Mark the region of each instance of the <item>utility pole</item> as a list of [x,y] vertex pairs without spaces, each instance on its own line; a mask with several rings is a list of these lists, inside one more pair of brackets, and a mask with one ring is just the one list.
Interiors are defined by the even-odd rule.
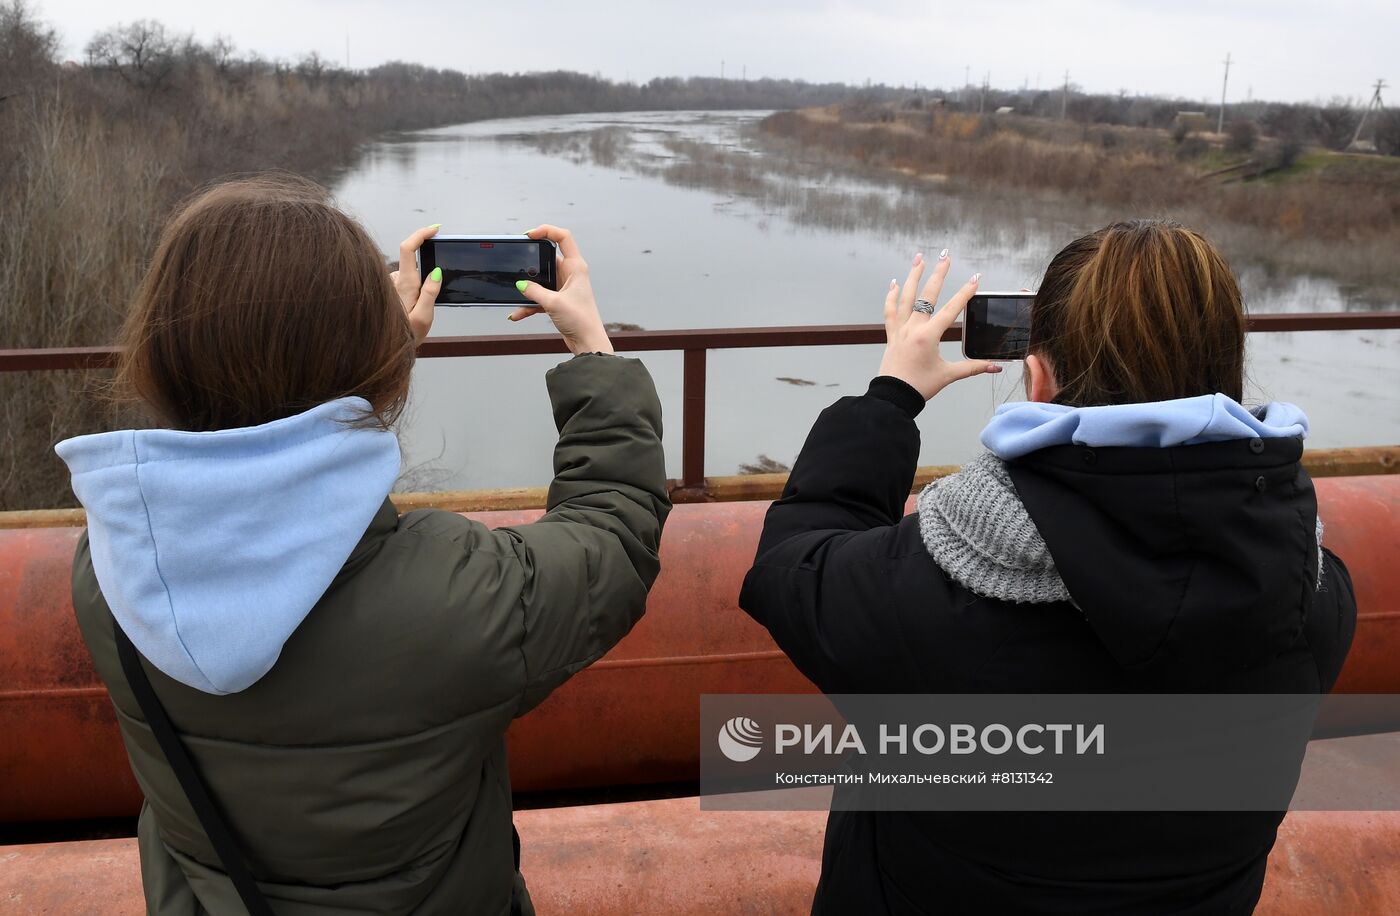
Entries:
[[725,65],[725,61],[721,59],[720,72],[720,79],[722,80],[724,79]]
[[350,68],[350,40],[348,30],[345,36],[345,66],[348,71]]
[[1367,117],[1373,108],[1379,112],[1383,106],[1380,92],[1387,87],[1383,79],[1377,79],[1371,99],[1363,111],[1362,116],[1349,146],[1355,144],[1359,139]]
[[979,97],[979,114],[983,114],[985,103],[985,98],[989,88],[989,71],[984,75],[984,79]]
[[742,81],[745,82],[747,81],[747,68],[745,63],[741,68],[742,74]]
[[1060,116],[1061,121],[1065,119],[1067,111],[1067,101],[1069,89],[1069,79],[1070,75],[1067,69],[1064,75],[1064,82],[1062,92],[1062,102]]
[[1231,55],[1227,51],[1227,56],[1224,61],[1224,76],[1222,84],[1222,91],[1220,108],[1218,117],[1217,134],[1223,133],[1223,122],[1225,110],[1226,96],[1226,91],[1228,84],[1228,76],[1231,63]]

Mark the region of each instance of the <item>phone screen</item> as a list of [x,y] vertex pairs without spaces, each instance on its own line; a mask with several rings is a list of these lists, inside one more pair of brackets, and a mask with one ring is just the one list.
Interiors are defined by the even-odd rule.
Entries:
[[438,305],[525,305],[532,304],[514,286],[520,280],[532,280],[551,289],[555,288],[555,249],[551,242],[517,238],[437,238],[425,242],[421,250],[421,272],[425,275],[436,266],[443,270],[442,288],[437,299]]
[[1019,360],[1025,357],[1029,344],[1031,307],[1035,295],[1022,293],[1010,294],[992,293],[973,295],[964,311],[963,352],[968,358],[998,360]]

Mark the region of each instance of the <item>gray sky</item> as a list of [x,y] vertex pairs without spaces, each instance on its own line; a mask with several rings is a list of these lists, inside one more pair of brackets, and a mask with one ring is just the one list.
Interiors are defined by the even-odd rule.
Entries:
[[357,68],[396,59],[473,72],[567,69],[641,81],[657,76],[718,75],[723,59],[727,76],[788,77],[808,80],[958,86],[968,71],[976,83],[988,72],[997,87],[1058,87],[1067,68],[1072,81],[1090,91],[1150,93],[1219,100],[1224,54],[1231,52],[1230,96],[1296,101],[1366,96],[1378,76],[1399,85],[1400,3],[1389,0],[985,0],[974,2],[735,0],[557,2],[553,0],[503,0],[466,2],[359,0],[38,0],[38,15],[59,29],[69,55],[77,59],[92,33],[115,23],[150,17],[203,40],[228,35],[241,50],[294,60],[312,50],[343,63],[348,39],[350,63]]

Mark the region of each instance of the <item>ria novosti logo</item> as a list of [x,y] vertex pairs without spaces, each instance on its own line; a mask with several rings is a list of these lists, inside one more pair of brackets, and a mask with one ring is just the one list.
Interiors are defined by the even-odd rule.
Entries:
[[739,763],[750,761],[757,756],[762,747],[763,735],[761,727],[752,719],[745,717],[732,717],[724,724],[718,734],[718,743],[721,751],[729,760]]

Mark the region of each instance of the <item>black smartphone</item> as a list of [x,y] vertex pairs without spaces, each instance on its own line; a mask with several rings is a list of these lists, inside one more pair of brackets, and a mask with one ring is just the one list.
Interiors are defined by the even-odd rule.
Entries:
[[550,289],[557,289],[556,270],[556,247],[553,242],[520,236],[440,235],[424,242],[419,251],[420,275],[425,276],[436,267],[442,268],[442,287],[436,301],[436,305],[459,306],[502,305],[517,306],[534,304],[515,288],[518,280],[532,280]]
[[964,356],[975,359],[998,360],[1021,360],[1026,356],[1029,342],[1031,309],[1035,294],[1021,292],[992,292],[973,295],[965,308],[962,347]]

